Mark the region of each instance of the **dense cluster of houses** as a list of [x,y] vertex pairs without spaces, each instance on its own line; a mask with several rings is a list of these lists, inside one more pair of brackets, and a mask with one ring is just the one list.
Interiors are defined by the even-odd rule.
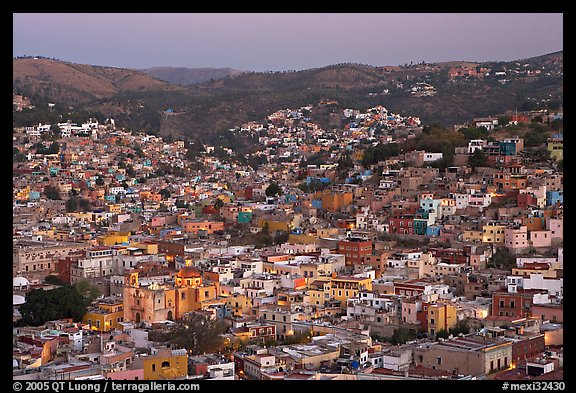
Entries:
[[[86,280],[103,294],[79,321],[69,319],[49,321],[42,326],[14,327],[13,374],[15,379],[234,379],[309,380],[332,379],[514,379],[563,378],[563,173],[544,163],[523,162],[524,139],[516,137],[493,141],[476,139],[455,151],[454,165],[442,172],[428,164],[442,158],[442,154],[413,150],[363,168],[361,140],[373,145],[397,143],[421,131],[419,118],[394,114],[379,105],[364,112],[346,108],[341,115],[342,130],[324,130],[309,119],[311,106],[272,113],[265,121],[243,124],[232,131],[257,136],[261,148],[253,155],[264,155],[268,161],[255,168],[215,154],[209,145],[191,163],[184,141],[166,142],[160,137],[117,130],[112,120],[103,125],[91,119],[81,126],[61,122],[58,153],[38,154],[34,146],[53,143],[42,135],[51,132],[49,124],[15,129],[14,144],[27,158],[13,165],[13,244],[14,322],[29,290],[54,288],[44,280],[51,275],[70,285]],[[227,322],[224,338],[230,353],[193,356],[185,350],[158,344],[148,337],[151,330],[166,330],[191,312]],[[466,161],[478,148],[483,150],[493,166],[471,169]],[[562,134],[550,138],[546,145],[555,161],[562,159]],[[337,162],[344,152],[352,157],[352,165],[340,174]],[[323,183],[322,189],[306,191],[298,185],[315,181]],[[325,153],[327,162],[301,165],[318,153]],[[268,192],[274,183],[281,192]],[[282,241],[259,242],[265,237]]]

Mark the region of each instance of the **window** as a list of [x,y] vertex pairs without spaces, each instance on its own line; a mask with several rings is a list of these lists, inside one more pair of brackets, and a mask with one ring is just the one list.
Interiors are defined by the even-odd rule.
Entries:
[[515,308],[515,302],[516,301],[512,300],[510,302],[510,308]]
[[437,357],[437,364],[440,365],[442,364],[442,358],[441,357]]
[[499,302],[499,306],[500,308],[504,308],[505,307],[505,303],[504,300],[500,300]]
[[152,371],[156,371],[156,365],[154,364],[152,364]]

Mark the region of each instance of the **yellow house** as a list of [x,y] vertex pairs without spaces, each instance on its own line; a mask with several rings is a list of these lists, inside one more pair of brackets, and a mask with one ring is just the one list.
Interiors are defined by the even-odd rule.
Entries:
[[128,247],[132,247],[141,249],[144,253],[149,254],[158,254],[158,243],[150,242],[135,242],[129,244]]
[[438,331],[443,329],[447,331],[456,324],[457,320],[457,309],[454,305],[447,303],[437,303],[428,305],[428,312],[427,316],[428,324],[428,334],[435,335]]
[[166,380],[183,379],[187,377],[188,373],[188,356],[185,349],[178,349],[174,350],[164,349],[159,351],[157,355],[143,358],[144,380]]
[[26,186],[26,187],[22,189],[16,193],[16,199],[23,200],[28,200],[29,198],[30,190],[30,186]]
[[310,305],[323,305],[325,301],[330,300],[330,285],[331,277],[319,277],[315,279],[308,279],[308,288],[307,292],[309,299]]
[[115,245],[130,242],[129,241],[130,232],[111,232],[98,238],[99,244],[109,247]]
[[557,161],[563,159],[563,137],[561,136],[554,136],[556,137],[549,138],[547,142],[547,150],[549,151],[550,155],[551,158]]
[[235,293],[231,297],[227,298],[226,303],[226,307],[230,309],[233,316],[240,317],[246,314],[249,315],[249,311],[251,311],[252,303],[252,299],[243,294]]
[[347,308],[347,299],[357,296],[359,291],[364,290],[372,290],[372,278],[362,278],[347,276],[338,276],[330,278],[330,291],[331,298],[338,300],[341,308]]
[[336,212],[340,211],[344,208],[352,204],[353,196],[352,192],[344,191],[335,192],[333,191],[327,191],[321,194],[322,209],[332,212]]
[[269,232],[280,231],[289,231],[289,221],[283,221],[263,220],[259,220],[259,225],[262,229],[264,227],[265,223],[268,223],[268,228]]
[[472,230],[464,230],[463,233],[463,241],[466,242],[482,242],[483,237],[482,235],[482,231]]
[[327,238],[332,237],[338,235],[338,228],[328,227],[330,228],[318,228],[317,231],[317,237],[320,238]]
[[107,209],[109,212],[118,214],[122,212],[122,205],[118,204],[110,204],[106,205]]
[[484,225],[482,228],[482,242],[487,243],[505,243],[505,237],[504,233],[507,226],[501,225]]
[[293,244],[313,244],[318,242],[318,238],[316,236],[307,234],[303,235],[299,235],[291,234],[289,236],[288,243]]
[[108,332],[117,328],[121,329],[119,323],[124,321],[123,302],[100,302],[97,307],[90,310],[83,316],[83,323],[89,324],[91,329],[100,332]]

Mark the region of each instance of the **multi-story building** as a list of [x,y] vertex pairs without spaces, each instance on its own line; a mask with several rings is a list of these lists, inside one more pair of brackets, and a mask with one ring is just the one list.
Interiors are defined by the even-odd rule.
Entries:
[[421,344],[414,349],[414,363],[418,366],[447,371],[457,375],[485,376],[498,371],[508,369],[512,361],[512,342],[503,339],[477,335],[473,333],[464,336],[438,342]]
[[361,264],[364,262],[364,257],[372,254],[373,242],[365,238],[353,237],[349,237],[344,240],[340,240],[338,243],[338,253],[345,255],[345,262],[346,266]]
[[43,282],[44,278],[56,272],[56,264],[59,259],[67,257],[70,253],[81,250],[85,250],[90,247],[88,243],[55,242],[24,240],[16,240],[13,246],[13,277],[20,276],[24,277],[33,284]]

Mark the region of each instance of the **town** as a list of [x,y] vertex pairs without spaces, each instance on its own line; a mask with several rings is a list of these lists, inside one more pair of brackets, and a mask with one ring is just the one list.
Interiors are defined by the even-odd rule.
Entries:
[[[82,123],[32,124],[13,129],[13,378],[17,380],[202,380],[355,380],[428,379],[563,380],[563,110],[516,111],[480,118],[449,128],[423,124],[417,114],[392,113],[380,104],[366,110],[354,108],[335,110],[337,101],[325,100],[299,108],[281,109],[260,120],[238,125],[228,131],[238,138],[251,138],[258,143],[251,152],[134,132],[118,127],[113,119],[86,118]],[[340,122],[338,127],[323,129],[310,114],[323,112]],[[29,98],[14,94],[14,111],[31,106]],[[416,95],[433,95],[432,86],[413,87]],[[454,70],[450,77],[472,75],[465,69]]]

